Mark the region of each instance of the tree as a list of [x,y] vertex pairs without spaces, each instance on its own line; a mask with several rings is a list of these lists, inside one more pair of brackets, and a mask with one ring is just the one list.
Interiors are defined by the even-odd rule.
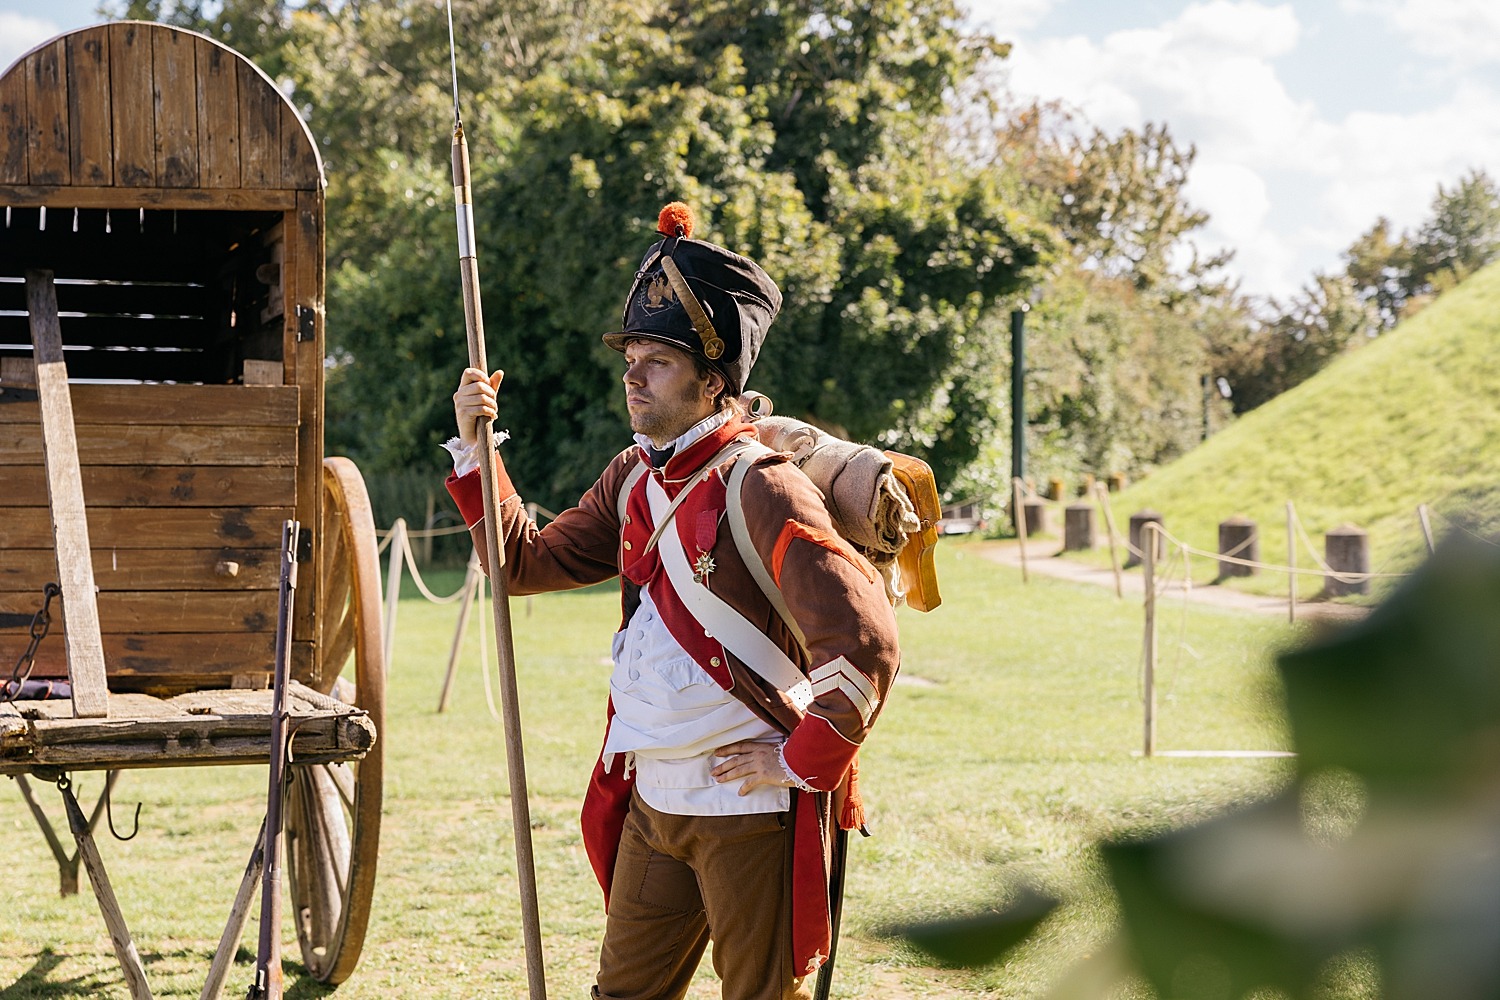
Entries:
[[[973,336],[984,313],[1017,287],[1041,251],[1043,231],[1004,205],[994,179],[953,159],[942,141],[944,98],[973,62],[948,2],[788,3],[772,7],[722,0],[709,3],[628,3],[592,8],[557,60],[490,91],[489,116],[470,118],[485,309],[494,362],[508,369],[505,410],[527,440],[506,458],[527,495],[550,506],[572,501],[621,443],[624,419],[616,355],[598,341],[617,322],[629,277],[650,241],[657,207],[675,197],[695,204],[704,236],[756,258],[781,284],[787,300],[751,381],[787,411],[842,429],[855,438],[901,444],[927,454],[943,479],[974,457],[989,419],[975,385]],[[448,428],[447,393],[425,383],[430,368],[445,385],[463,364],[453,279],[442,248],[441,172],[415,154],[375,163],[362,184],[383,251],[342,258],[330,288],[330,323],[348,360],[330,379],[330,398],[342,407],[398,393],[373,426],[337,420],[330,429],[362,436],[349,443],[389,468],[421,461]],[[421,219],[428,198],[438,224]]]
[[1408,296],[1431,294],[1452,286],[1500,255],[1500,190],[1484,171],[1475,169],[1461,179],[1449,190],[1440,185],[1431,207],[1431,214],[1411,239],[1411,263],[1404,285]]

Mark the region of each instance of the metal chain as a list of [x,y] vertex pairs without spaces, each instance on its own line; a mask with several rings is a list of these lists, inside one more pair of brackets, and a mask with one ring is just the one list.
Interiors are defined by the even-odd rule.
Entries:
[[44,602],[33,617],[29,630],[29,643],[14,667],[9,680],[0,689],[0,702],[14,701],[19,695],[25,681],[30,677],[39,645],[48,634],[51,623],[50,606],[53,600],[62,593],[59,584],[48,582],[44,588]]

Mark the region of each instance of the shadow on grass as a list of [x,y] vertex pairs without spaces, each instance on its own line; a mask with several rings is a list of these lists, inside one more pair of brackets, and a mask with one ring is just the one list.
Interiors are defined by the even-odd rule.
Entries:
[[[46,948],[38,954],[32,966],[11,983],[0,987],[0,1000],[48,1000],[96,996],[121,984],[122,976],[117,966],[65,978],[51,978],[58,967],[73,956]],[[298,961],[289,958],[282,961],[285,1000],[314,1000],[332,995],[336,988],[314,979]],[[234,964],[225,981],[221,996],[227,1000],[245,995],[254,973],[255,953],[242,945],[237,951]],[[201,961],[202,975],[206,977],[212,958],[196,949],[182,949],[168,953],[150,952],[141,955],[148,982],[152,979],[152,968],[165,961],[196,965]]]
[[0,1000],[46,1000],[52,998],[96,996],[111,984],[112,975],[108,972],[94,971],[68,978],[52,979],[52,973],[71,956],[44,948],[37,957],[32,967],[24,972],[12,983],[0,988]]

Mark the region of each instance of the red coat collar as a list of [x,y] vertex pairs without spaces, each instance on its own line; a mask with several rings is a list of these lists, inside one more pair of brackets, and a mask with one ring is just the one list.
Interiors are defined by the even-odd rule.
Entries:
[[[738,437],[758,435],[755,426],[743,418],[736,416],[717,429],[706,434],[681,451],[672,456],[660,473],[666,480],[683,479],[691,476],[731,441]],[[642,459],[647,460],[642,448]]]

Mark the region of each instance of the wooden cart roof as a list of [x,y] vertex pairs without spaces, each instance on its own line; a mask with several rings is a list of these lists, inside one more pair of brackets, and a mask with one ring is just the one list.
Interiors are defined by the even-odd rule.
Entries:
[[238,52],[196,33],[152,22],[125,21],[94,26],[63,34],[30,50],[0,76],[0,206],[44,205],[89,208],[135,207],[290,208],[297,192],[323,189],[322,163],[306,124],[268,76]]

